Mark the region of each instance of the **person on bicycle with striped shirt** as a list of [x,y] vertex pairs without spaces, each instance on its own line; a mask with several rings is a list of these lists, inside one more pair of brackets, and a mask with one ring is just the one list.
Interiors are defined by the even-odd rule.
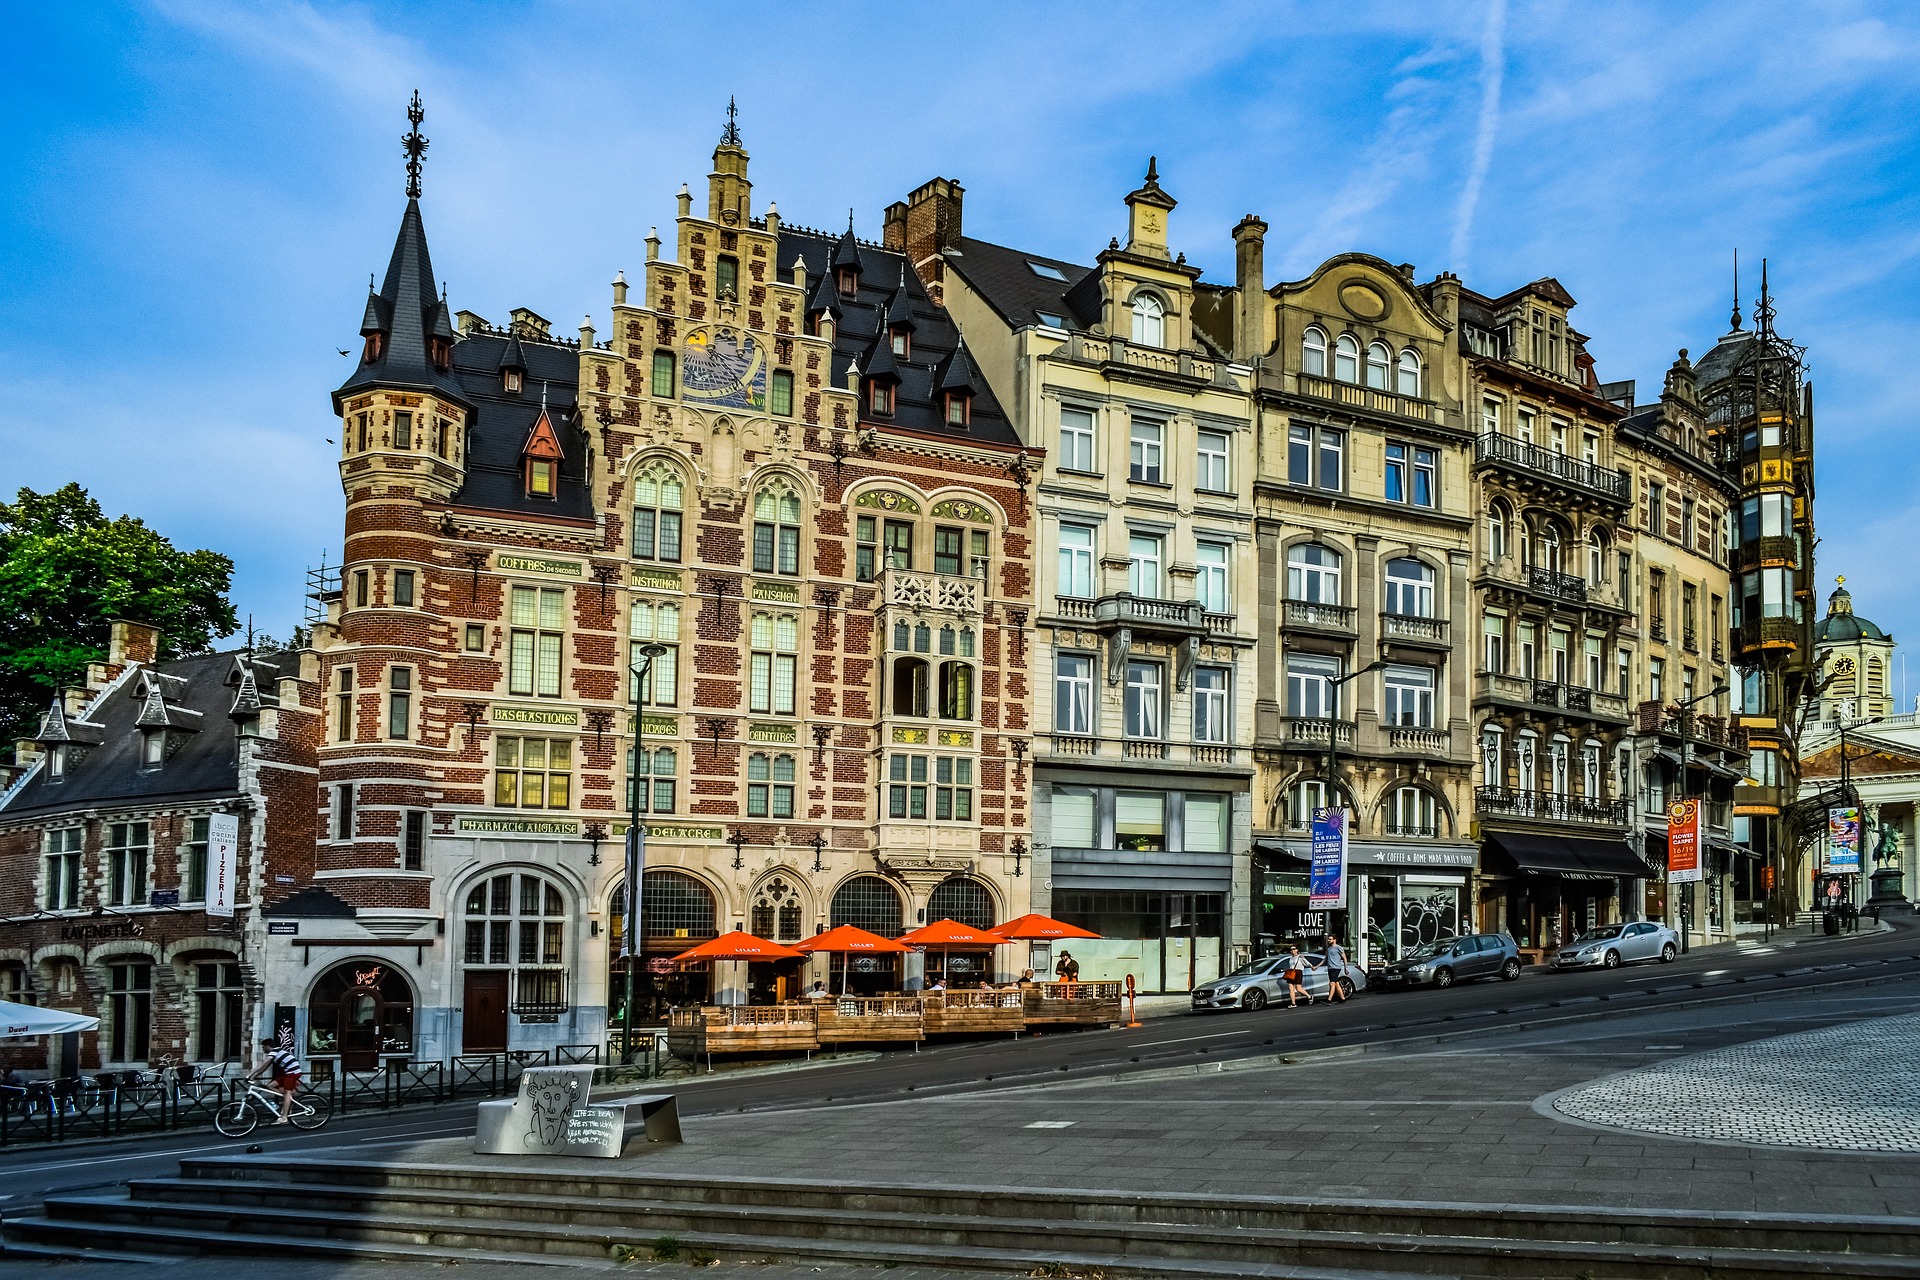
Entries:
[[293,1098],[301,1083],[302,1067],[297,1056],[273,1037],[262,1038],[260,1044],[265,1056],[261,1066],[253,1072],[251,1076],[269,1075],[273,1085],[281,1095],[280,1109],[276,1124],[288,1123]]

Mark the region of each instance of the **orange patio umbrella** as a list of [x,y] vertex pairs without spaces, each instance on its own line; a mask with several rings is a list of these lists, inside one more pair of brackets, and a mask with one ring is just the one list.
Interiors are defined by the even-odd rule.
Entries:
[[947,951],[955,946],[966,948],[994,947],[1006,944],[1011,940],[990,932],[979,930],[950,919],[942,919],[905,934],[900,941],[919,947],[929,949],[937,947],[942,951],[943,980],[947,967]]
[[[908,953],[913,949],[901,942],[888,939],[851,925],[842,925],[795,944],[802,953],[824,952],[846,954],[859,954]],[[847,986],[847,972],[843,970],[843,995]]]
[[1026,915],[994,927],[991,932],[1006,940],[1100,939],[1103,935],[1036,913]]
[[740,961],[762,961],[803,958],[803,953],[796,949],[740,930],[719,935],[674,957],[676,963],[715,960]]

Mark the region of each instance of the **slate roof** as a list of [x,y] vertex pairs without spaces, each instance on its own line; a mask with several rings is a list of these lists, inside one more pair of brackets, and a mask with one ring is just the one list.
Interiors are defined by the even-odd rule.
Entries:
[[446,307],[437,291],[418,198],[409,198],[380,293],[370,295],[361,330],[362,335],[377,330],[386,334],[385,345],[378,359],[363,361],[334,394],[336,412],[343,398],[359,390],[380,386],[434,391],[464,403],[466,398],[452,376],[437,369],[429,359],[428,335],[451,336],[453,331]]
[[[0,821],[90,807],[202,799],[235,794],[238,789],[238,736],[229,715],[241,684],[235,663],[243,654],[228,652],[178,659],[157,665],[160,676],[175,678],[156,682],[142,679],[149,669],[138,669],[110,689],[83,723],[100,726],[99,744],[68,765],[64,781],[50,781],[43,765],[0,811]],[[143,735],[137,726],[161,685],[167,686],[167,721],[185,731],[185,739],[159,768],[142,768]],[[260,701],[272,704],[274,687],[281,675],[297,675],[297,658],[290,654],[270,654],[253,658]]]
[[[1069,328],[1086,330],[1099,320],[1098,276],[1094,268],[1032,254],[964,236],[946,258],[947,268],[959,274],[1012,329],[1049,322],[1041,319],[1042,312],[1065,319]],[[1059,271],[1065,280],[1055,280],[1034,272],[1031,262]],[[1089,285],[1077,291],[1075,285]]]
[[[794,264],[804,256],[810,274],[831,262],[845,263],[850,252],[858,256],[860,283],[856,298],[835,297],[837,312],[832,384],[844,388],[846,369],[857,360],[867,373],[869,354],[899,378],[895,410],[887,424],[931,434],[1017,447],[1019,438],[985,381],[972,372],[973,396],[968,427],[948,426],[937,386],[959,344],[959,331],[948,314],[928,299],[923,284],[903,254],[849,237],[782,226],[777,249],[780,279],[791,282]],[[910,356],[896,360],[883,334],[889,305],[905,308],[913,324]]]
[[1755,334],[1742,330],[1735,330],[1721,338],[1714,348],[1701,358],[1694,366],[1697,385],[1703,388],[1722,381],[1735,372],[1754,340]]

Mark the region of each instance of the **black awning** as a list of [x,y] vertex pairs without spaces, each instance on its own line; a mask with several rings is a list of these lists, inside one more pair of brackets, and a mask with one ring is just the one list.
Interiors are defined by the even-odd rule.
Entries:
[[1253,843],[1253,851],[1272,862],[1286,862],[1305,866],[1310,863],[1310,857],[1306,852],[1297,850],[1280,841],[1256,839]]
[[1578,876],[1647,878],[1650,871],[1621,839],[1604,839],[1525,833],[1497,832],[1488,834],[1486,844],[1500,852],[1522,873]]

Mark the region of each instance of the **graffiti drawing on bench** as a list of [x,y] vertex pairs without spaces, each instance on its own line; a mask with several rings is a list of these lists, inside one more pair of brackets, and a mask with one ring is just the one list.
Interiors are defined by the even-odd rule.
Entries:
[[605,1105],[593,1105],[589,1100],[594,1067],[578,1066],[528,1068],[521,1076],[519,1093],[513,1099],[479,1103],[474,1151],[484,1154],[617,1158],[648,1142],[681,1142],[675,1098],[672,1094],[634,1095],[614,1099]]

